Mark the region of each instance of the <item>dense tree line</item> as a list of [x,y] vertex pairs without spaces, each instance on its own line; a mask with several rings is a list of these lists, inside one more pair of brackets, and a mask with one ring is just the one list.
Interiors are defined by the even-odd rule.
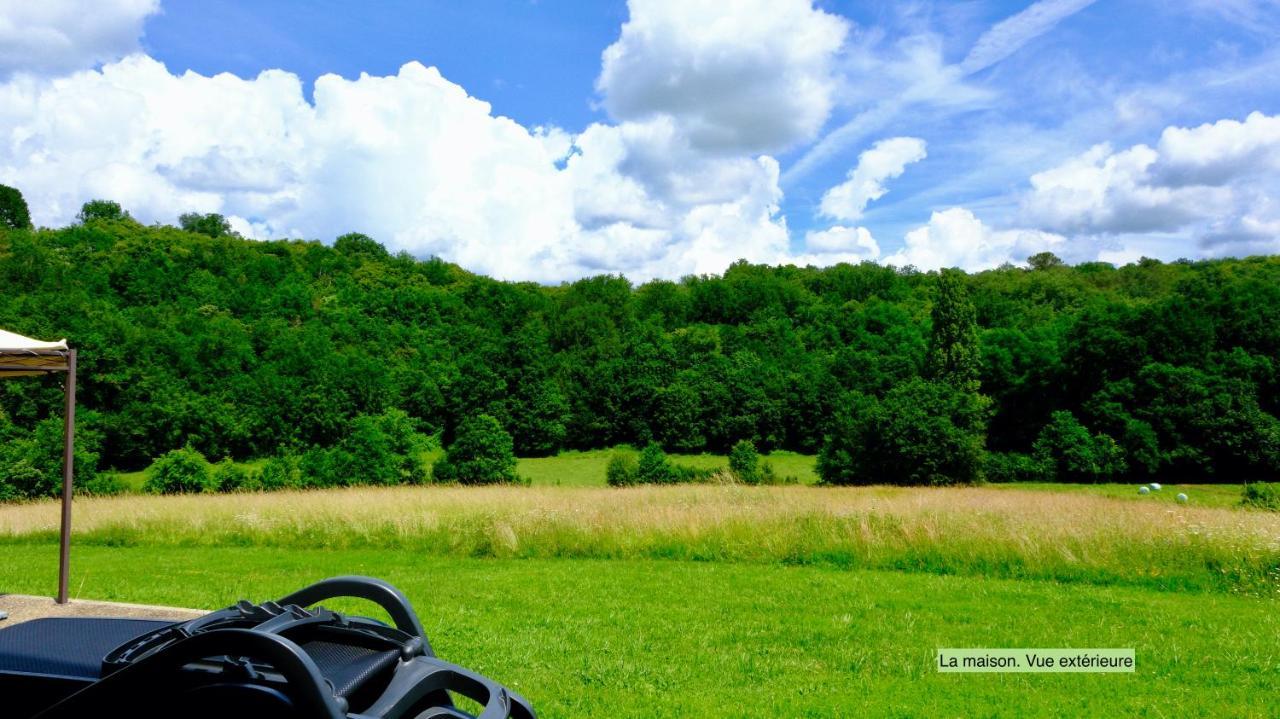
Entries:
[[[87,460],[102,468],[137,469],[172,450],[189,447],[211,459],[292,456],[323,450],[337,472],[361,452],[352,437],[398,412],[417,434],[439,434],[448,446],[462,424],[483,414],[510,435],[517,455],[546,455],[562,449],[655,444],[668,451],[727,451],[738,441],[823,455],[823,476],[837,482],[1055,478],[1080,482],[1158,476],[1213,481],[1275,478],[1280,460],[1280,258],[1065,266],[1051,256],[978,274],[922,272],[867,263],[821,269],[734,264],[724,274],[635,284],[619,276],[596,276],[552,287],[478,277],[444,261],[390,253],[366,235],[346,234],[333,243],[241,240],[217,215],[183,215],[182,228],[140,225],[115,203],[87,203],[77,224],[61,229],[29,229],[20,222],[0,223],[0,327],[41,338],[67,337],[80,351],[82,425]],[[41,470],[60,408],[59,377],[0,382],[0,473],[21,471],[29,486],[55,486],[56,462]]]

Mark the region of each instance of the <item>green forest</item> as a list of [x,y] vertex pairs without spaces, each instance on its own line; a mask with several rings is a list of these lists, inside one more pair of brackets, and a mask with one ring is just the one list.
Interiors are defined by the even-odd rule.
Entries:
[[[380,471],[359,463],[360,444],[407,446],[415,437],[436,435],[448,447],[468,419],[492,417],[519,456],[544,456],[565,450],[657,444],[669,452],[726,452],[738,442],[819,455],[819,472],[827,483],[939,484],[976,481],[1049,480],[1076,482],[1164,479],[1217,483],[1276,478],[1280,464],[1280,257],[1067,266],[1050,254],[982,273],[930,272],[865,263],[824,268],[735,264],[723,273],[635,284],[621,276],[596,276],[556,286],[500,281],[475,275],[445,261],[392,254],[369,236],[345,233],[333,242],[243,240],[218,215],[184,215],[179,227],[139,224],[113,202],[86,203],[78,223],[59,229],[30,229],[24,217],[0,223],[0,327],[45,340],[65,337],[79,350],[81,481],[92,490],[95,469],[138,469],[172,450],[191,447],[213,461],[323,454],[352,474]],[[48,494],[56,485],[61,425],[60,376],[0,383],[0,486],[19,496]],[[417,467],[391,466],[373,482],[425,481]]]

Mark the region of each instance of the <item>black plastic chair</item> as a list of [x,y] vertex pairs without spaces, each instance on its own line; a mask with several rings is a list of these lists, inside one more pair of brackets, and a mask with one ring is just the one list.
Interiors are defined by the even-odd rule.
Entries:
[[[102,618],[38,619],[0,630],[0,715],[17,719],[79,719],[86,716],[159,717],[196,717],[200,719],[404,719],[534,719],[536,713],[523,697],[485,677],[435,657],[418,617],[402,593],[382,580],[355,576],[327,579],[278,600],[257,605],[245,601],[187,622]],[[363,617],[347,616],[313,605],[343,596],[373,601],[387,612],[394,626]],[[475,716],[455,707],[451,694],[467,697],[483,708]]]

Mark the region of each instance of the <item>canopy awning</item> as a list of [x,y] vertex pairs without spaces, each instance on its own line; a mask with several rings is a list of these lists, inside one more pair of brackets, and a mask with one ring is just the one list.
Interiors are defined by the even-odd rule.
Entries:
[[71,508],[74,467],[74,436],[77,350],[69,348],[65,339],[54,342],[44,342],[0,329],[0,379],[12,377],[48,374],[54,372],[66,372],[65,394],[63,474],[58,593],[56,599],[59,604],[68,602],[69,562],[69,545],[71,529]]
[[46,373],[67,371],[69,350],[65,339],[54,342],[44,342],[0,329],[0,378],[46,374]]

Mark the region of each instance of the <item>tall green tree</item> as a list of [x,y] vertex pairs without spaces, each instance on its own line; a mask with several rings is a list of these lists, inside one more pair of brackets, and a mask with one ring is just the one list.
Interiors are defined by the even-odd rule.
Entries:
[[986,428],[990,402],[983,396],[945,383],[928,381],[918,378],[892,388],[883,398],[854,396],[838,413],[816,463],[819,475],[825,483],[840,485],[898,484],[903,485],[944,485],[976,482],[982,480]]
[[444,456],[434,464],[433,474],[436,481],[477,484],[514,483],[518,481],[512,438],[493,417],[482,414],[463,421],[452,444],[448,447]]
[[1127,468],[1123,451],[1118,443],[1108,435],[1101,433],[1092,434],[1069,411],[1057,411],[1052,414],[1050,423],[1043,428],[1034,446],[1036,457],[1060,482],[1096,482],[1111,481],[1124,473]]
[[185,231],[202,234],[215,238],[226,236],[234,234],[229,222],[223,215],[215,213],[202,214],[198,213],[183,213],[179,218],[180,227]]
[[966,274],[959,270],[947,269],[940,273],[936,287],[936,294],[931,311],[931,332],[927,356],[926,369],[932,379],[976,392],[979,382],[981,359],[976,319],[976,311],[965,282]]
[[77,215],[77,220],[83,224],[95,221],[118,221],[132,219],[128,212],[122,209],[119,203],[112,201],[100,199],[96,199],[85,202]]
[[12,229],[30,229],[32,224],[27,203],[19,190],[12,187],[0,184],[0,227]]
[[1045,251],[1031,255],[1027,259],[1027,264],[1031,270],[1044,270],[1066,266],[1064,261],[1052,252]]
[[[314,240],[246,241],[226,236],[222,221],[210,234],[116,220],[114,206],[89,206],[90,227],[0,232],[0,327],[39,337],[70,337],[81,350],[82,408],[99,412],[101,468],[139,469],[170,450],[189,445],[210,458],[278,457],[260,479],[265,487],[300,486],[310,462],[342,481],[410,481],[416,471],[369,420],[399,409],[411,433],[437,433],[452,446],[462,422],[485,413],[511,434],[518,455],[658,442],[668,452],[725,452],[742,439],[763,450],[825,451],[834,481],[948,481],[968,475],[974,446],[1008,459],[995,476],[1025,477],[1037,439],[1055,412],[1070,412],[1091,438],[1107,434],[1123,452],[1126,479],[1175,477],[1223,482],[1276,476],[1280,460],[1280,257],[1162,263],[1057,265],[1041,257],[1045,272],[1009,267],[986,272],[929,274],[868,263],[819,269],[736,264],[728,272],[636,286],[620,276],[599,276],[558,286],[496,281],[442,261],[387,254],[358,234],[329,245]],[[0,383],[0,407],[13,429],[0,442],[8,494],[44,494],[57,484],[61,397],[53,377]],[[974,364],[996,411],[987,427],[970,422],[988,402],[974,390]]]

